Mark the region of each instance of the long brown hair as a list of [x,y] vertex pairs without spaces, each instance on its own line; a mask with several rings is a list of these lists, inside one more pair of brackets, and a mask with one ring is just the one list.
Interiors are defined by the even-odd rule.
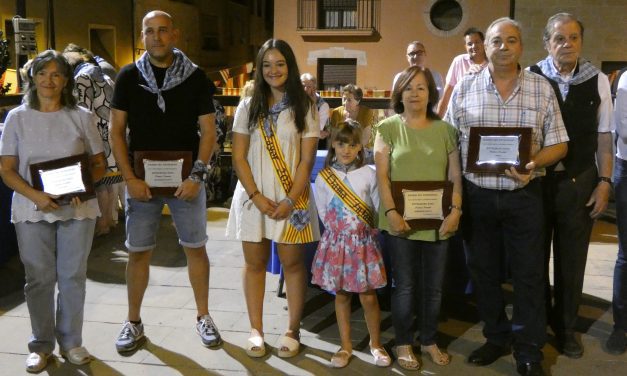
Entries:
[[279,39],[269,39],[263,44],[258,53],[256,60],[256,68],[254,76],[254,89],[250,104],[249,129],[254,129],[257,125],[259,119],[268,115],[268,101],[271,91],[269,86],[263,77],[263,59],[267,51],[274,49],[278,50],[284,57],[286,61],[288,72],[288,76],[285,85],[286,92],[288,99],[288,105],[294,117],[296,127],[299,133],[304,131],[306,126],[305,119],[307,112],[313,105],[313,103],[305,92],[300,79],[300,74],[294,53],[288,43]]

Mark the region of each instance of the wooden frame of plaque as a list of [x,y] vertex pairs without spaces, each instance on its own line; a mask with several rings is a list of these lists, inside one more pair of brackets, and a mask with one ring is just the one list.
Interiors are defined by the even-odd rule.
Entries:
[[[442,211],[445,218],[451,211],[453,184],[451,181],[391,181],[391,191],[395,206],[399,214],[403,215],[404,211],[404,199],[402,191],[405,189],[419,191],[427,191],[439,189],[444,189],[444,192],[442,200]],[[412,219],[406,221],[413,230],[423,230],[438,229],[443,221],[439,219]]]
[[530,162],[532,128],[528,127],[470,127],[467,162],[465,172],[476,173],[489,173],[504,174],[504,171],[514,165],[507,163],[493,163],[477,164],[479,156],[479,152],[481,136],[520,136],[521,138],[519,145],[519,164],[514,166],[519,173],[528,174],[525,165]]
[[54,200],[57,203],[63,205],[69,204],[73,197],[78,197],[82,202],[92,198],[96,197],[95,188],[92,180],[90,166],[89,157],[87,153],[36,163],[30,164],[29,168],[30,170],[33,188],[44,192],[43,182],[39,170],[53,170],[73,165],[81,162],[81,175],[83,183],[85,187],[85,192],[71,192],[62,195],[58,198]]
[[[192,167],[192,151],[135,151],[133,154],[133,158],[134,172],[137,177],[143,180],[145,179],[145,173],[143,161],[145,159],[159,161],[163,161],[183,159],[183,163],[181,180],[183,181],[190,175]],[[176,191],[178,187],[151,187],[150,190],[152,195],[159,196],[172,196]]]

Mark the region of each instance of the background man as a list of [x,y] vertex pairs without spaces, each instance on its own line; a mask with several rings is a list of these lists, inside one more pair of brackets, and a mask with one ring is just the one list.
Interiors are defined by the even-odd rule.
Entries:
[[[530,69],[546,77],[552,85],[557,96],[569,139],[567,155],[555,165],[547,169],[547,175],[543,183],[545,201],[546,223],[545,259],[547,316],[555,334],[561,351],[568,357],[579,358],[583,353],[583,347],[574,334],[582,291],[589,242],[594,219],[600,216],[606,209],[611,188],[612,156],[611,115],[612,107],[609,81],[606,75],[580,56],[584,29],[582,24],[573,14],[559,13],[549,18],[544,31],[543,40],[549,55]],[[552,302],[549,281],[549,262],[552,242],[553,248],[554,289]]]
[[485,55],[484,34],[477,28],[471,27],[464,32],[464,43],[467,53],[456,56],[453,60],[446,76],[446,85],[444,89],[439,103],[437,112],[440,117],[443,117],[446,111],[451,94],[456,84],[467,74],[474,74],[479,72],[487,66],[488,62]]
[[[419,41],[411,41],[407,47],[406,56],[409,66],[419,66],[425,69],[426,65],[426,58],[427,56],[426,49],[423,43]],[[440,73],[434,70],[430,69],[436,85],[438,92],[440,98],[442,98],[444,86],[444,82]],[[392,90],[400,74],[400,72],[395,75],[393,82]]]
[[316,77],[309,73],[303,73],[301,76],[301,81],[306,92],[314,103],[315,103],[318,110],[320,129],[319,149],[326,150],[326,140],[325,140],[329,133],[325,128],[329,118],[330,108],[328,104],[317,92],[317,81]]
[[[206,175],[208,161],[216,138],[214,110],[208,81],[204,73],[179,50],[174,47],[179,35],[170,15],[161,11],[151,11],[143,18],[141,34],[146,51],[136,63],[125,66],[118,74],[112,104],[111,114],[113,151],[127,186],[126,246],[129,252],[126,274],[128,298],[128,315],[116,342],[118,352],[132,351],[144,340],[144,331],[140,315],[141,304],[148,282],[150,261],[156,242],[156,236],[164,203],[168,205],[187,259],[188,271],[197,309],[196,328],[204,346],[218,346],[222,341],[208,311],[209,262],[206,252],[206,200],[203,181]],[[128,152],[141,151],[191,151],[195,160],[191,175],[180,184],[173,196],[152,197],[148,184],[135,174]],[[126,126],[130,129],[128,147],[126,141]]]
[[[465,215],[471,228],[469,241],[468,264],[475,288],[479,315],[485,323],[483,333],[488,341],[469,355],[468,362],[479,366],[491,364],[508,351],[512,339],[518,372],[522,375],[542,375],[542,348],[546,340],[546,320],[544,302],[542,192],[538,177],[544,175],[544,167],[554,163],[566,155],[568,137],[562,121],[555,94],[546,80],[532,72],[520,70],[519,61],[523,50],[520,25],[510,18],[499,18],[489,26],[486,33],[488,68],[475,75],[466,76],[454,89],[445,120],[459,128],[465,183]],[[470,128],[478,126],[507,127],[532,127],[531,161],[525,166],[527,174],[518,173],[513,166],[500,173],[471,173],[467,172]],[[511,267],[514,291],[514,309],[511,323],[507,318],[500,282],[501,270],[501,241],[508,255]]]

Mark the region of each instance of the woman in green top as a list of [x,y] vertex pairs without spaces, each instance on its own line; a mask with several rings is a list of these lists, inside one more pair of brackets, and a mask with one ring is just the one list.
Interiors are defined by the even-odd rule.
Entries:
[[[392,315],[397,347],[397,359],[401,367],[410,370],[420,369],[420,363],[412,351],[413,333],[412,329],[414,314],[420,309],[422,320],[420,331],[421,351],[428,353],[436,364],[445,365],[450,361],[448,354],[441,352],[435,341],[448,243],[448,238],[457,230],[461,214],[461,173],[456,130],[448,123],[442,121],[432,109],[438,100],[438,93],[430,70],[418,67],[410,67],[401,73],[391,99],[391,106],[397,114],[379,123],[374,149],[381,204],[379,212],[379,227],[385,236],[385,247],[390,254],[395,285],[392,297]],[[412,230],[395,207],[391,192],[391,181],[446,181],[453,182],[452,209],[438,230]],[[420,307],[414,307],[415,295],[420,295]]]

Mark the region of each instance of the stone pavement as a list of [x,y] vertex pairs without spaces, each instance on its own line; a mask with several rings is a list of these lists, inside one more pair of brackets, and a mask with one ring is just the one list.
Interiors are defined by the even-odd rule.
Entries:
[[[175,231],[168,216],[163,217],[158,246],[153,258],[149,286],[144,301],[142,315],[148,340],[144,347],[127,356],[121,356],[115,351],[114,342],[126,313],[126,294],[124,278],[126,259],[123,242],[123,226],[119,225],[110,235],[95,239],[89,262],[84,330],[84,344],[96,359],[88,365],[74,366],[58,357],[43,371],[42,375],[92,375],[96,376],[135,375],[165,376],[170,375],[363,375],[406,374],[397,365],[384,369],[373,367],[368,349],[368,339],[361,307],[354,305],[352,326],[355,355],[347,368],[342,370],[331,369],[329,360],[339,343],[332,297],[313,288],[308,291],[302,334],[303,351],[294,359],[284,360],[277,357],[275,343],[287,324],[286,300],[276,296],[278,276],[267,275],[264,323],[269,354],[260,359],[250,359],[241,347],[247,338],[249,327],[241,285],[242,257],[240,243],[224,239],[227,209],[213,208],[208,211],[209,255],[211,263],[210,311],[225,341],[223,346],[215,350],[202,347],[194,330],[195,308],[185,264],[185,258],[177,243]],[[613,268],[616,252],[616,228],[612,223],[599,221],[595,227],[586,274],[584,303],[580,311],[582,336],[585,352],[580,360],[572,360],[556,352],[554,339],[550,338],[545,350],[544,369],[552,375],[614,375],[625,374],[627,355],[613,356],[603,351],[603,343],[610,332],[612,323],[610,306]],[[451,364],[445,367],[437,366],[424,355],[421,375],[516,375],[514,357],[506,356],[490,366],[478,368],[467,365],[465,361],[469,353],[483,342],[481,328],[472,299],[450,293],[445,295],[439,342],[452,356]],[[23,375],[30,327],[27,308],[22,294],[23,274],[19,260],[16,256],[0,270],[0,376]],[[394,342],[389,312],[382,312],[382,339],[389,351]]]

